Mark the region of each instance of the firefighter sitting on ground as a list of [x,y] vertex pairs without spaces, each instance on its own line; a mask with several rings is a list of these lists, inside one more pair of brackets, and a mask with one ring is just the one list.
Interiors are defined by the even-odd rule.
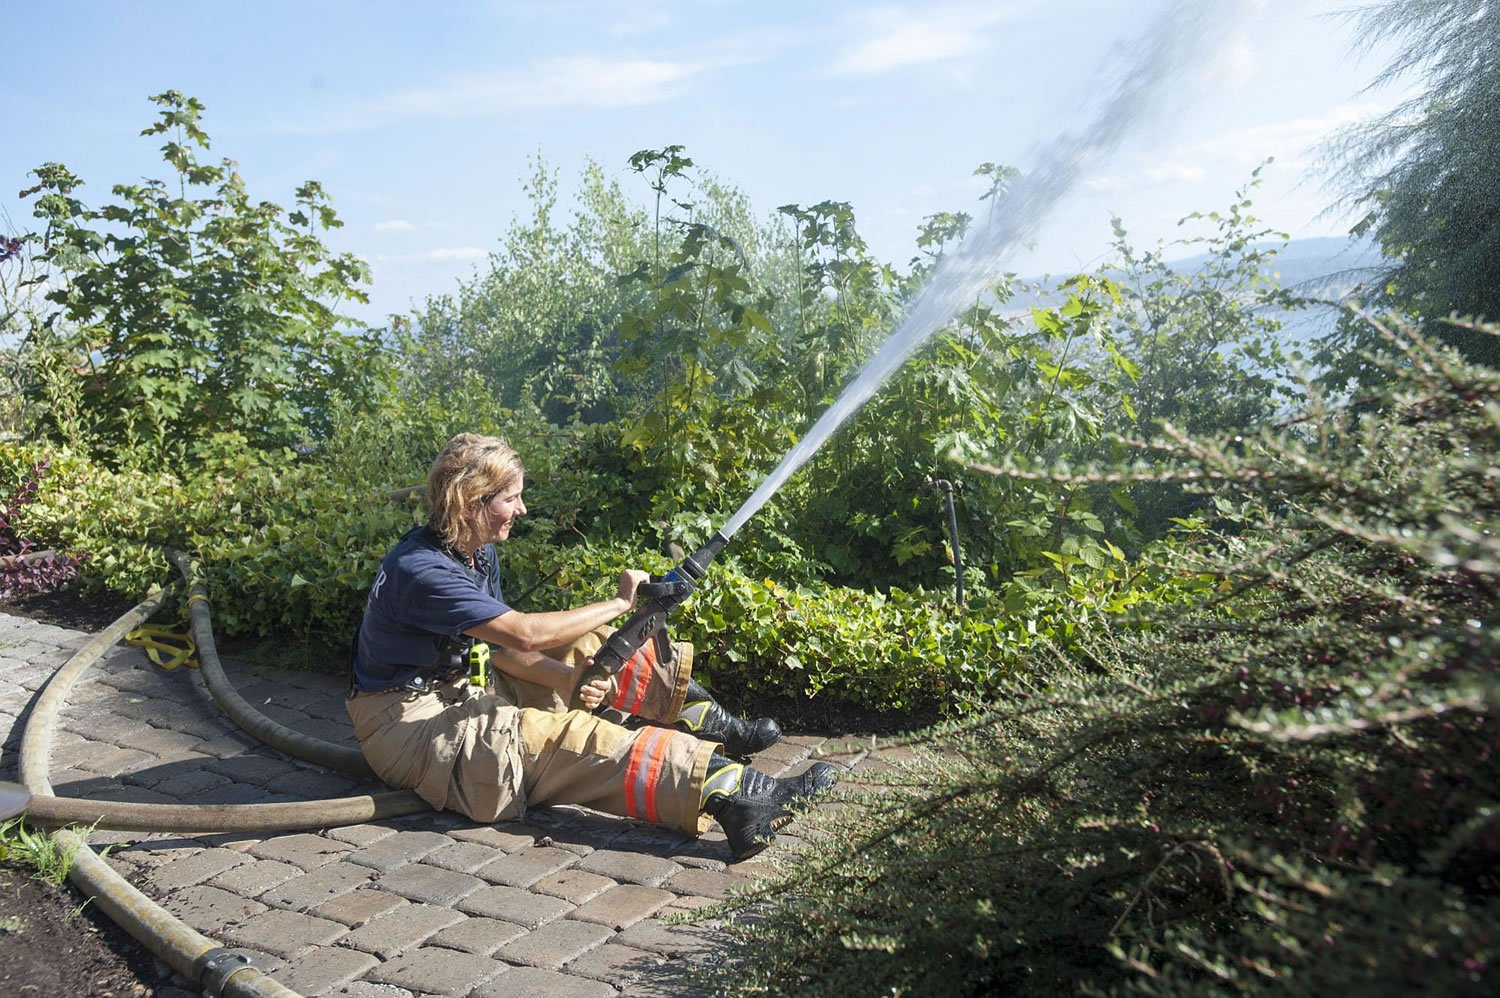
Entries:
[[781,730],[768,718],[749,723],[726,712],[691,676],[692,646],[677,643],[672,663],[659,662],[650,641],[613,677],[583,682],[583,672],[610,632],[609,623],[632,609],[645,572],[623,571],[615,598],[568,610],[525,613],[505,605],[493,543],[506,541],[516,518],[525,515],[521,458],[501,439],[464,433],[450,439],[431,468],[427,483],[429,523],[410,531],[386,554],[370,592],[353,653],[354,688],[347,705],[364,755],[376,773],[393,787],[414,789],[428,803],[486,822],[521,818],[532,805],[578,804],[699,834],[717,819],[737,860],[756,854],[791,817],[797,804],[834,782],[832,766],[820,762],[799,777],[777,780],[738,761],[776,742]]

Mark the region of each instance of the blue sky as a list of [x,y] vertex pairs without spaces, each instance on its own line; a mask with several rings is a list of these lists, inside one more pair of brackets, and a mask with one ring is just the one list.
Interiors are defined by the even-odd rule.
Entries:
[[[32,228],[30,207],[15,196],[37,164],[61,161],[88,182],[80,193],[91,205],[105,202],[110,184],[165,174],[154,141],[138,134],[155,116],[147,95],[175,88],[203,101],[212,157],[234,158],[254,197],[287,205],[302,180],[321,180],[347,226],[327,239],[373,264],[372,305],[357,314],[375,323],[474,272],[525,204],[521,186],[537,153],[559,170],[564,197],[589,157],[644,201],[649,192],[625,164],[634,151],[680,142],[697,163],[744,190],[762,214],[788,202],[850,201],[873,253],[904,266],[920,219],[939,210],[973,210],[984,187],[972,170],[984,161],[1027,166],[1039,144],[1077,123],[1093,94],[1095,67],[1149,21],[1160,0],[1010,0],[898,3],[666,0],[411,3],[260,0],[256,3],[55,0],[43,6],[0,0],[8,81],[0,96],[6,139],[0,147],[0,205],[14,230]],[[1312,172],[1316,144],[1337,126],[1394,105],[1399,92],[1362,93],[1382,59],[1350,55],[1348,25],[1327,15],[1348,5],[1314,0],[1208,0],[1225,11],[1227,28],[1203,65],[1181,80],[1166,113],[1137,130],[1044,224],[1036,245],[1009,263],[1026,274],[1093,267],[1105,257],[1113,213],[1143,242],[1175,236],[1180,215],[1222,208],[1259,162],[1275,157],[1255,198],[1258,216],[1294,236],[1342,234],[1349,219],[1323,216],[1332,197]]]

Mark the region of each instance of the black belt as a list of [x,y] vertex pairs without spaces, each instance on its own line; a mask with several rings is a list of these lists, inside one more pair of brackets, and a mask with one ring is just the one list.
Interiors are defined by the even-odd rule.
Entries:
[[394,689],[425,693],[435,691],[438,687],[448,685],[466,675],[462,670],[453,670],[429,675],[418,674]]
[[354,689],[353,694],[368,693],[368,694],[398,692],[398,691],[424,693],[436,692],[441,688],[446,687],[462,677],[467,677],[463,669],[444,670],[442,673],[418,674],[400,684],[375,690]]

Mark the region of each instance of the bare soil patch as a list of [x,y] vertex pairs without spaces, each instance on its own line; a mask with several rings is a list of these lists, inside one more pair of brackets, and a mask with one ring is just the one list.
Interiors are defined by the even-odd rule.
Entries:
[[0,995],[48,997],[69,995],[109,998],[141,998],[156,994],[156,983],[167,971],[150,952],[70,886],[58,887],[36,878],[30,868],[13,860],[0,862]]

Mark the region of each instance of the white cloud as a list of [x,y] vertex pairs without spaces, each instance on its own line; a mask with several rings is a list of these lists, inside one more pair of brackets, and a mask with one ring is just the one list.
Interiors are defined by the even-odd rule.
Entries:
[[989,45],[986,29],[1013,16],[1012,4],[985,4],[972,7],[942,6],[917,14],[894,8],[880,8],[859,12],[858,23],[863,37],[853,43],[834,62],[830,70],[834,75],[877,74],[909,66],[947,61],[984,51]]
[[852,74],[868,74],[881,73],[902,66],[939,61],[977,51],[982,47],[978,38],[970,33],[929,24],[911,24],[899,32],[865,41],[839,59],[832,68],[835,73]]
[[570,106],[612,108],[648,105],[671,100],[700,77],[722,69],[765,61],[774,54],[774,45],[787,43],[784,35],[760,33],[694,46],[694,58],[569,56],[543,59],[515,69],[452,76],[431,86],[417,88],[367,101],[315,126],[317,130],[354,130],[410,118],[455,118],[482,117],[519,109],[550,109]]
[[1285,165],[1306,166],[1314,148],[1341,127],[1389,109],[1390,104],[1363,103],[1340,105],[1322,116],[1297,118],[1234,129],[1207,138],[1184,147],[1180,154],[1186,158],[1209,157],[1238,163],[1257,162],[1271,155]]
[[377,231],[406,232],[414,230],[415,226],[410,222],[403,219],[395,219],[376,223],[374,227]]
[[1145,187],[1158,185],[1199,183],[1207,179],[1207,172],[1204,168],[1177,161],[1157,161],[1147,163],[1123,174],[1099,175],[1087,178],[1082,182],[1085,188],[1096,193],[1109,194],[1121,194],[1137,191]]
[[612,61],[588,57],[546,59],[523,71],[459,77],[441,86],[412,90],[374,102],[367,110],[380,117],[438,116],[457,117],[492,113],[520,107],[554,107],[574,104],[615,107],[653,103],[666,99],[668,86],[694,74],[694,67],[669,61],[642,59]]
[[1100,193],[1120,193],[1133,189],[1137,184],[1122,176],[1114,175],[1101,175],[1093,177],[1085,178],[1082,182],[1083,186],[1088,190]]
[[1271,156],[1279,167],[1299,171],[1309,167],[1319,144],[1341,126],[1367,118],[1386,109],[1388,105],[1362,103],[1341,105],[1322,116],[1291,119],[1232,129],[1165,151],[1162,157],[1138,157],[1135,164],[1118,173],[1088,177],[1082,185],[1091,192],[1112,195],[1132,193],[1150,186],[1173,184],[1195,184],[1205,182],[1210,176],[1249,170]]
[[471,260],[487,258],[489,251],[480,248],[470,247],[459,247],[457,248],[437,248],[422,254],[422,258],[433,261]]
[[637,36],[663,31],[673,26],[676,22],[674,15],[650,0],[639,0],[639,2],[618,2],[607,9],[616,16],[605,28],[609,33],[616,36]]
[[414,254],[376,254],[374,260],[378,263],[397,263],[432,262],[436,263],[485,259],[489,256],[489,251],[474,247],[450,247],[448,248],[437,248]]
[[1193,183],[1203,181],[1206,177],[1206,172],[1202,167],[1190,166],[1180,163],[1164,163],[1147,167],[1143,172],[1145,178],[1156,183],[1171,182],[1182,182]]
[[1233,84],[1242,85],[1251,83],[1259,66],[1255,50],[1247,37],[1241,35],[1228,42],[1215,63],[1218,74]]

